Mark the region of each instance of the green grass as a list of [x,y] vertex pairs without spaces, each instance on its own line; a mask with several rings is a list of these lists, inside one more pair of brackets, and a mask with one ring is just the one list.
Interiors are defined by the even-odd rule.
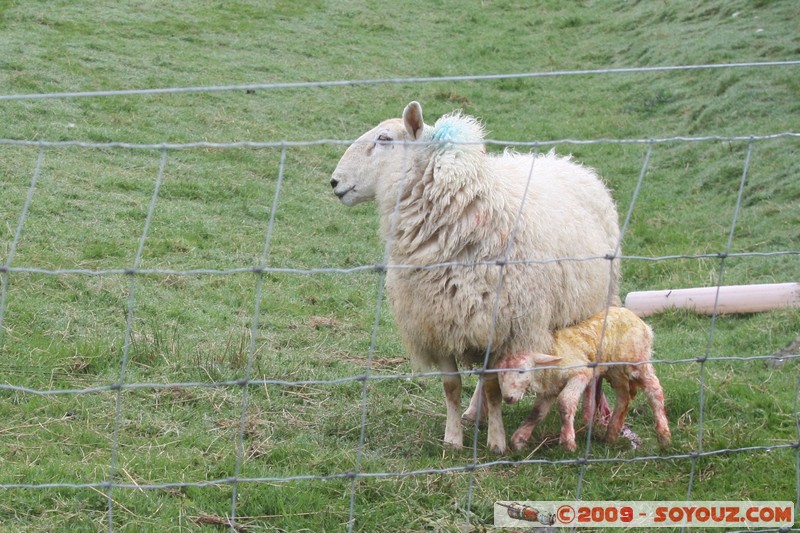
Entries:
[[[479,74],[670,65],[797,60],[800,52],[795,1],[601,2],[438,1],[373,4],[359,1],[31,2],[0,1],[0,94],[15,94]],[[457,107],[482,118],[493,139],[514,141],[766,134],[795,131],[800,110],[800,77],[796,66],[474,81],[10,101],[0,101],[0,139],[148,143],[349,140],[418,99],[429,123]],[[150,275],[135,278],[127,383],[206,383],[242,378],[253,343],[252,378],[297,381],[335,380],[362,373],[371,344],[379,277],[372,271],[344,273],[265,273],[255,339],[252,328],[259,279],[252,273],[224,275]],[[144,388],[122,392],[116,481],[130,485],[187,484],[159,489],[116,488],[112,493],[115,531],[225,530],[218,522],[231,513],[231,485],[193,486],[234,475],[243,391],[227,386]],[[336,478],[356,465],[361,421],[361,383],[250,387],[240,476],[254,479],[309,475],[312,479],[240,483],[236,513],[245,527],[281,531],[341,531],[347,526],[351,480]],[[586,500],[684,500],[689,489],[691,462],[678,458],[578,465],[545,462],[420,475],[361,478],[355,482],[356,531],[457,531],[465,523],[471,486],[470,524],[478,531],[491,526],[493,501],[515,499],[560,500],[575,497],[579,479]],[[62,147],[48,149],[12,265],[37,269],[124,269],[133,266],[158,173],[161,150]],[[175,270],[251,268],[262,258],[281,161],[281,148],[169,150],[162,184],[141,258],[141,268]],[[53,276],[32,271],[9,273],[0,344],[0,382],[44,391],[108,386],[119,378],[132,280],[124,274]],[[591,457],[627,459],[691,453],[700,449],[699,381],[703,381],[702,451],[797,444],[797,359],[777,369],[755,360],[658,365],[675,442],[670,450],[658,450],[648,406],[638,398],[628,421],[645,441],[640,450],[592,441]],[[724,253],[748,147],[748,142],[656,143],[626,235],[625,255],[650,257]],[[109,479],[117,395],[112,391],[43,396],[0,390],[0,484],[97,484]],[[288,148],[267,263],[286,269],[349,268],[382,261],[374,205],[346,210],[331,193],[328,179],[344,147],[321,145]],[[361,470],[369,473],[448,469],[472,463],[472,451],[443,450],[444,407],[438,378],[370,381]],[[800,240],[799,140],[755,141],[731,252],[797,251]],[[799,309],[723,317],[712,319],[676,310],[653,317],[657,359],[769,355],[800,336]],[[700,500],[797,500],[798,451],[785,449],[720,454],[696,460],[691,497]],[[623,297],[628,291],[708,285],[726,284],[798,281],[800,255],[777,256],[623,261]],[[97,488],[1,489],[0,528],[5,531],[107,531],[107,495]],[[638,144],[562,144],[556,149],[600,170],[625,216],[648,148]],[[5,264],[37,161],[38,147],[0,145],[0,263]],[[389,312],[383,306],[374,343],[373,367],[379,375],[411,372]],[[575,459],[556,445],[557,417],[553,414],[533,437],[546,443],[538,450],[508,454],[507,459]],[[526,415],[528,403],[504,410],[511,431]],[[478,461],[492,461],[481,429]]]

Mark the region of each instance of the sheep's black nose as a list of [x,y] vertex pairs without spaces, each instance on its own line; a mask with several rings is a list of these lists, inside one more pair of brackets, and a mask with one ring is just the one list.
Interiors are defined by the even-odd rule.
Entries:
[[330,181],[332,188],[334,188],[338,185],[339,181],[337,179],[333,178],[332,177]]

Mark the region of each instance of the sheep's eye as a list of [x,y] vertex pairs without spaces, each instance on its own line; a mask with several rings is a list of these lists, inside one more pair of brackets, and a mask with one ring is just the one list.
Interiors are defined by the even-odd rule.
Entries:
[[377,139],[378,142],[388,142],[392,140],[388,135],[384,134],[380,134]]

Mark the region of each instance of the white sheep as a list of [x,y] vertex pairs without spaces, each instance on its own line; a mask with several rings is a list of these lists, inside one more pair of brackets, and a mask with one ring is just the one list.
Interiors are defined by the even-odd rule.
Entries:
[[[447,412],[444,443],[461,448],[463,433],[460,411],[461,384],[458,363],[490,369],[498,356],[523,351],[549,352],[552,330],[582,320],[611,302],[618,302],[619,261],[613,256],[619,244],[618,214],[609,192],[593,170],[551,153],[534,156],[507,151],[497,155],[486,154],[483,128],[476,119],[457,112],[441,117],[433,127],[424,124],[420,103],[408,103],[401,119],[388,119],[364,134],[346,150],[330,179],[336,196],[348,207],[372,199],[377,200],[382,237],[388,241],[387,295],[407,351],[416,367],[434,367],[442,370]],[[503,402],[495,373],[487,373],[482,379],[488,418],[488,448],[497,453],[505,452],[506,442],[500,409]],[[479,386],[467,415],[475,416]]]
[[[555,331],[552,355],[531,352],[506,355],[498,361],[500,387],[506,403],[516,403],[529,390],[536,392],[536,400],[528,417],[512,436],[511,447],[519,451],[529,441],[533,429],[546,417],[553,402],[557,399],[562,418],[560,442],[569,452],[576,449],[574,419],[581,396],[595,377],[602,377],[609,381],[616,394],[614,409],[607,427],[606,440],[612,442],[616,440],[623,426],[630,402],[636,395],[638,388],[642,388],[653,409],[659,445],[669,446],[671,435],[665,411],[663,391],[652,364],[647,363],[651,360],[653,334],[651,328],[632,311],[619,307],[610,307],[607,312],[601,311],[577,325]],[[584,409],[584,418],[587,423],[592,410]]]

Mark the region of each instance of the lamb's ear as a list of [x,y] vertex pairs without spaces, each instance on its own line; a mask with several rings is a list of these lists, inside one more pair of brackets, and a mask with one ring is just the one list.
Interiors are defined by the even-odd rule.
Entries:
[[405,108],[403,114],[403,120],[406,129],[411,136],[413,140],[418,140],[422,134],[424,126],[421,105],[416,101],[411,101]]
[[534,363],[538,366],[556,366],[558,362],[563,358],[540,353],[535,353],[532,358]]

